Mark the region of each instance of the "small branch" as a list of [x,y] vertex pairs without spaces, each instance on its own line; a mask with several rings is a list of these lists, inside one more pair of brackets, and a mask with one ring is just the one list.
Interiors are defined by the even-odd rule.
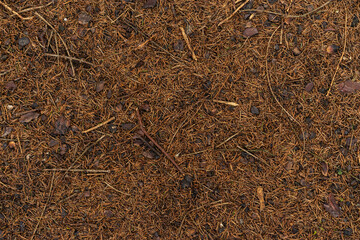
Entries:
[[[35,12],[35,16],[36,15],[50,27],[59,37],[64,46],[68,56],[71,57],[70,52],[68,48],[66,43],[56,29],[43,17],[37,12]],[[73,64],[72,59],[69,59],[72,71],[75,76],[75,70]]]
[[331,83],[326,95],[328,97],[335,81],[335,78],[338,71],[343,58],[345,53],[347,42],[347,13],[345,13],[345,21],[344,38],[344,42],[343,51],[336,68],[334,75],[333,75]]
[[218,26],[220,26],[224,23],[228,21],[230,19],[243,7],[250,1],[248,0],[247,0],[239,6],[231,15],[219,23]]
[[123,192],[115,188],[108,183],[104,181],[104,182],[107,186],[115,191],[128,196],[132,196],[130,194]]
[[70,60],[76,61],[82,63],[84,63],[89,65],[94,66],[93,64],[82,59],[80,59],[73,57],[66,56],[55,54],[44,53],[44,56],[54,57],[67,59]]
[[87,133],[92,131],[104,125],[105,125],[110,122],[116,119],[114,118],[116,117],[113,117],[109,119],[91,128],[87,130],[85,130],[81,133]]
[[7,5],[1,1],[0,0],[0,4],[5,7],[8,11],[12,12],[13,14],[17,16],[22,20],[30,20],[34,17],[25,17],[21,16],[18,12],[15,11]]
[[197,58],[192,48],[189,40],[185,31],[183,27],[180,27],[180,29],[184,39],[185,40],[188,47],[191,52],[192,56],[192,57],[196,62],[197,60]]
[[184,173],[182,170],[171,156],[155,141],[145,129],[139,112],[139,110],[137,107],[136,111],[139,123],[140,128],[145,135],[154,143],[156,147],[160,149],[163,154],[168,158],[181,174],[185,174]]
[[67,172],[65,171],[72,172],[83,172],[88,173],[86,172],[93,173],[109,173],[112,171],[108,170],[92,169],[64,169],[60,168],[62,169],[44,169],[43,171],[61,172]]
[[238,103],[225,101],[219,100],[213,100],[213,102],[225,104],[236,107],[236,106],[240,106],[239,105]]

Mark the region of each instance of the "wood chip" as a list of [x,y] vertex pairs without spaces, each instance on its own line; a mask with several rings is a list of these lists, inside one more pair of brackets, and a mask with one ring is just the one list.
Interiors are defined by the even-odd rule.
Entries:
[[265,208],[265,203],[263,189],[262,187],[258,187],[257,190],[257,195],[259,199],[260,203],[260,211],[263,211]]
[[249,38],[258,34],[259,33],[257,29],[258,28],[253,27],[251,28],[249,28],[245,29],[243,33],[244,37]]

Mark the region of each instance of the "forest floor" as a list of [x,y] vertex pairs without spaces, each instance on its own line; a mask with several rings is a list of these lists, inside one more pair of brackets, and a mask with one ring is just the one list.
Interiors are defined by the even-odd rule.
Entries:
[[316,0],[182,0],[174,1],[156,0],[62,1],[0,0],[0,239],[358,239],[360,228],[360,167],[359,142],[360,75],[359,60],[360,46],[359,1]]

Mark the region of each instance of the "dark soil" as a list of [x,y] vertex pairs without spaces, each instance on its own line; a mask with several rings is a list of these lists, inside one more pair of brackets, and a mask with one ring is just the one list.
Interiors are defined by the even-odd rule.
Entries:
[[0,239],[359,239],[360,136],[359,17],[360,2],[351,0],[340,1],[228,0],[190,0],[168,1],[161,0],[55,1],[9,1],[0,0]]

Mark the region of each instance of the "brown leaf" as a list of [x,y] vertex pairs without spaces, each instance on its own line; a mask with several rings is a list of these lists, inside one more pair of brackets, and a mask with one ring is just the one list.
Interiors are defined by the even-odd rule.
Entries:
[[335,199],[332,193],[330,193],[328,197],[328,204],[324,204],[324,206],[325,210],[329,212],[333,217],[339,217],[341,216],[341,212],[340,208],[337,204]]
[[264,196],[263,189],[262,187],[258,187],[257,190],[257,195],[259,199],[260,203],[260,211],[263,211],[265,209],[265,205]]
[[308,83],[305,87],[305,91],[310,92],[311,92],[314,86],[314,84],[315,83],[312,82]]
[[360,82],[354,82],[350,80],[346,80],[348,81],[343,82],[338,85],[338,90],[342,93],[348,94],[349,93],[353,93],[358,90],[360,90]]
[[86,13],[80,13],[79,16],[78,20],[79,24],[85,25],[89,23],[91,20],[92,19],[91,16]]
[[23,115],[19,118],[19,121],[22,123],[28,123],[33,120],[37,118],[40,114],[36,112],[30,112],[28,113],[27,113]]
[[325,176],[329,175],[328,174],[328,164],[325,162],[321,162],[321,164],[322,174]]
[[248,28],[244,30],[243,35],[247,38],[249,38],[257,34],[258,34],[258,32],[257,28],[253,27],[254,28]]
[[14,91],[17,87],[17,86],[14,81],[10,81],[5,84],[5,88],[9,91]]
[[135,124],[127,122],[128,123],[123,123],[120,125],[123,130],[130,130],[134,128],[135,126]]
[[5,127],[4,132],[1,136],[1,137],[5,137],[11,133],[13,129],[12,127]]
[[141,154],[145,157],[151,159],[156,159],[158,157],[157,154],[150,150],[146,150]]
[[101,92],[104,88],[105,83],[106,82],[102,81],[98,83],[97,83],[96,87],[95,91],[96,89],[96,92]]
[[143,7],[144,8],[152,8],[156,6],[157,0],[147,0]]
[[65,118],[65,117],[61,115],[56,121],[55,124],[55,134],[60,135],[65,135],[67,133],[70,126],[70,121]]

